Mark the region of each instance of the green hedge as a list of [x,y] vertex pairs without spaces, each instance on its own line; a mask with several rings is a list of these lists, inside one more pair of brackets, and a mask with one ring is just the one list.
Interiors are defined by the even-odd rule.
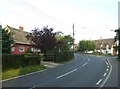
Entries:
[[40,56],[32,56],[18,55],[9,54],[6,54],[2,55],[2,67],[3,71],[8,69],[15,68],[23,67],[31,65],[39,65],[40,63]]
[[62,62],[67,61],[73,59],[74,55],[74,53],[72,52],[58,52],[60,53],[55,53],[55,57],[54,61],[57,62]]
[[43,60],[46,61],[54,61],[55,57],[54,59],[54,54],[49,54],[51,53],[43,55]]

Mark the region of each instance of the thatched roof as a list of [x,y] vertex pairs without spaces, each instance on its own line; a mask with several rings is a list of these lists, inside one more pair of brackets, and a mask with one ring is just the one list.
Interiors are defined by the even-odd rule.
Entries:
[[100,49],[102,43],[102,49],[106,49],[106,47],[108,44],[111,49],[112,45],[114,45],[114,38],[109,38],[111,39],[104,39],[94,40],[94,41],[96,44],[96,49]]
[[26,44],[30,45],[30,41],[26,38],[26,35],[29,33],[19,29],[17,29],[7,25],[5,29],[10,31],[13,35],[15,42],[15,43],[20,44]]

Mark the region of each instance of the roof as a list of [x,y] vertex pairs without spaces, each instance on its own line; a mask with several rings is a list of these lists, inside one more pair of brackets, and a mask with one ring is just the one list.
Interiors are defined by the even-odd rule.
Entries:
[[94,40],[94,41],[96,44],[96,49],[100,49],[102,43],[102,49],[106,49],[106,47],[108,44],[110,49],[114,44],[114,38],[110,38],[108,39],[104,39]]
[[12,34],[13,32],[13,36],[15,40],[15,43],[21,44],[25,44],[29,45],[30,43],[30,42],[26,37],[26,35],[29,33],[19,29],[17,29],[7,25],[5,29],[9,30]]

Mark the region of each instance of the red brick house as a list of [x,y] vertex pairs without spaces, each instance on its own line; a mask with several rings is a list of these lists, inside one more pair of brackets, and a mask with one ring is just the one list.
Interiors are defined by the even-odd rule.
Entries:
[[5,30],[9,30],[7,31],[11,32],[15,42],[12,46],[11,44],[12,48],[11,46],[11,53],[14,54],[25,54],[30,46],[31,46],[30,43],[30,42],[31,41],[27,40],[26,36],[28,33],[29,32],[25,32],[23,27],[19,26],[19,29],[14,28],[7,25],[5,28]]

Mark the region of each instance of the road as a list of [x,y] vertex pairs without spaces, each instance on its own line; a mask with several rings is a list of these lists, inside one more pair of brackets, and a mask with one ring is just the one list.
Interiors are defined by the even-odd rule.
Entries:
[[28,89],[35,89],[37,87],[97,87],[104,86],[105,82],[106,82],[108,77],[109,77],[111,71],[111,67],[109,61],[107,61],[107,57],[101,57],[93,56],[82,54],[75,54],[75,60],[71,62],[64,65],[57,66],[56,68],[51,68],[44,71],[33,74],[26,76],[15,79],[10,80],[6,81],[3,82],[3,87],[28,87]]

